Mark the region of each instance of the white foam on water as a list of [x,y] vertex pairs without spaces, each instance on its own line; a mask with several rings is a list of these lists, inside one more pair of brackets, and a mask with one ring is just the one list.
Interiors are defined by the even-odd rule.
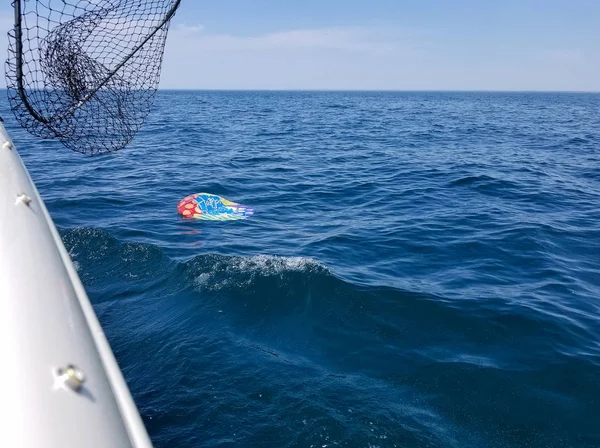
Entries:
[[308,271],[318,269],[325,269],[325,267],[315,260],[308,257],[285,257],[261,254],[250,257],[239,257],[229,266],[241,272],[248,272],[253,271],[268,275],[278,274],[284,272],[289,272]]
[[274,276],[292,272],[303,272],[328,271],[326,267],[314,259],[307,257],[286,257],[261,254],[249,257],[219,257],[203,272],[196,277],[196,285],[202,289],[217,290],[236,284],[237,287],[250,285],[256,276]]

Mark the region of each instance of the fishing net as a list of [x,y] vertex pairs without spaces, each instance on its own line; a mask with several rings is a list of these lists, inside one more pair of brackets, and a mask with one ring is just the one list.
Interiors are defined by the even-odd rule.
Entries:
[[77,152],[93,155],[121,149],[127,145],[141,127],[151,108],[159,82],[164,47],[170,21],[181,0],[14,0],[13,5],[15,12],[15,27],[9,34],[9,55],[6,66],[7,87],[11,107],[18,121],[31,133],[42,138],[57,138],[67,147]]

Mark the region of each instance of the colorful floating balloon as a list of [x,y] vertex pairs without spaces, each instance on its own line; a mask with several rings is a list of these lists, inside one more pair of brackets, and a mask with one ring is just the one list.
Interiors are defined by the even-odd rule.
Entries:
[[228,200],[217,195],[206,193],[197,193],[186,197],[178,203],[178,211],[184,218],[208,220],[235,220],[246,219],[254,213],[254,210],[243,205]]

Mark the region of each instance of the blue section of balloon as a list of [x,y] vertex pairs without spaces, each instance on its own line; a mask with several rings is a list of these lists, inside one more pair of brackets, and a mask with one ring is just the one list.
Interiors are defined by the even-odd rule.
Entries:
[[245,219],[253,214],[253,209],[247,207],[216,195],[207,193],[198,193],[193,195],[188,196],[180,201],[178,205],[178,212],[186,218],[194,219],[215,220],[232,220]]

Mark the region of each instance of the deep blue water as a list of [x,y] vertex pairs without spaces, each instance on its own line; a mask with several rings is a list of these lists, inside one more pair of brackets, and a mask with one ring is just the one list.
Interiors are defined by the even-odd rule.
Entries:
[[[1,113],[61,233],[126,377],[156,447],[268,446],[272,447],[599,447],[600,439],[600,94],[456,93],[160,92],[148,122],[129,148],[114,154],[91,158],[70,152],[58,143],[37,140],[18,128],[3,99]],[[255,216],[246,222],[183,222],[175,208],[183,196],[202,191],[215,193],[255,208]]]

